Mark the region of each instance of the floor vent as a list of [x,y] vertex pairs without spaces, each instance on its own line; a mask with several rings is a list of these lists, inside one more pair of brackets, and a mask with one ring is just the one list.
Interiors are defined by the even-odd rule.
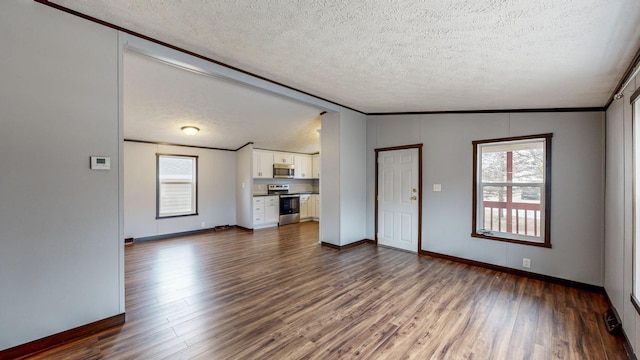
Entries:
[[621,323],[618,316],[616,312],[613,308],[609,308],[604,314],[604,319],[606,327],[609,333],[613,335],[619,335],[621,332]]

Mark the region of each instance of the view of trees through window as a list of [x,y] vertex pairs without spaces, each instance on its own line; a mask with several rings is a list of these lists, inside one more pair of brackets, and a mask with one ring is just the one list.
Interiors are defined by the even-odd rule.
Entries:
[[[544,151],[542,143],[521,144],[523,148],[517,149],[512,148],[508,149],[498,146],[484,146],[482,153],[482,183],[501,183],[505,182],[520,183],[544,183]],[[540,187],[535,187],[513,186],[513,199],[526,200],[540,200]],[[506,187],[490,187],[485,189],[484,196],[484,200],[502,201],[506,201],[507,197]],[[512,169],[509,169],[509,155],[511,158]]]
[[478,156],[477,181],[476,186],[478,197],[475,202],[477,207],[477,219],[475,232],[479,235],[493,237],[501,237],[532,242],[544,242],[544,214],[546,146],[546,138],[532,139],[474,143]]

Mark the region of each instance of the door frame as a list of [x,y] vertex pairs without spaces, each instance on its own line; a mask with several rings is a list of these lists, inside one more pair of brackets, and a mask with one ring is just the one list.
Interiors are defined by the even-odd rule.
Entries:
[[374,241],[377,246],[378,244],[378,178],[379,166],[378,164],[380,152],[397,150],[416,149],[418,150],[418,194],[419,192],[418,201],[418,225],[417,234],[418,238],[417,244],[418,246],[416,254],[420,254],[423,253],[422,246],[422,197],[423,197],[422,190],[422,152],[423,144],[412,144],[408,145],[404,145],[391,147],[379,148],[374,149],[375,153],[375,189],[374,206],[375,212],[374,216],[375,226]]

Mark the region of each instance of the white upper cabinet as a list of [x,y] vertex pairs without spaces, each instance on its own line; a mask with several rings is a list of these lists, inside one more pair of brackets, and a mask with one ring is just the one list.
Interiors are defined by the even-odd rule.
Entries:
[[320,166],[319,155],[298,154],[283,152],[277,152],[265,150],[253,150],[253,178],[273,178],[273,164],[283,164],[294,165],[295,172],[294,179],[319,179]]
[[296,154],[294,157],[295,167],[294,178],[299,179],[307,179],[312,178],[312,159],[310,155]]
[[274,156],[272,152],[259,150],[253,150],[253,178],[273,178],[273,170]]
[[276,164],[290,164],[288,165],[294,164],[294,154],[292,153],[276,152],[274,153],[273,154],[273,163]]
[[316,155],[312,155],[312,165],[311,178],[318,179],[319,179],[320,175],[320,155],[318,154],[314,154]]

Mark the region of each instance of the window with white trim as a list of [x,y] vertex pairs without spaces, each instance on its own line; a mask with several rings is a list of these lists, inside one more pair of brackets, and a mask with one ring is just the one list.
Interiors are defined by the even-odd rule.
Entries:
[[551,134],[536,135],[486,140],[473,141],[474,156],[473,209],[473,222],[472,236],[481,238],[540,246],[551,247],[549,235],[551,172]]
[[170,155],[162,154],[157,154],[157,218],[163,218],[180,216],[197,215],[197,156]]
[[632,111],[633,161],[633,175],[632,182],[633,186],[632,190],[633,198],[632,204],[633,221],[632,219],[633,233],[633,258],[632,262],[633,266],[633,281],[631,298],[632,302],[638,313],[640,313],[640,94],[640,90],[637,90],[631,97]]

